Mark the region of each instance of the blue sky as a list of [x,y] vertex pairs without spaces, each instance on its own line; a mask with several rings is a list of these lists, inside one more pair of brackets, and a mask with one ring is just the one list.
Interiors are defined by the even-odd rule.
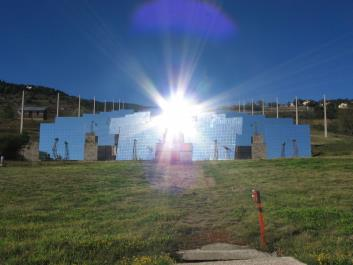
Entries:
[[34,1],[0,0],[0,79],[11,82],[36,84],[57,88],[73,95],[80,95],[85,98],[112,99],[147,104],[152,103],[151,88],[166,97],[180,80],[187,92],[200,100],[217,99],[217,104],[256,99],[274,100],[277,95],[284,102],[296,96],[319,99],[323,93],[331,98],[342,97],[353,97],[353,1],[299,0],[231,0],[200,2],[196,0],[153,0],[149,1],[133,0],[125,1],[61,0],[38,0]]

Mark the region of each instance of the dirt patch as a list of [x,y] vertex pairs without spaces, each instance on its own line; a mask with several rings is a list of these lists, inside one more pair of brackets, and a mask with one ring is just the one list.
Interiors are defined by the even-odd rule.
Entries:
[[187,190],[201,188],[207,188],[212,187],[216,184],[213,178],[205,175],[203,170],[201,166],[196,164],[171,164],[163,163],[159,164],[157,163],[145,169],[146,178],[151,184],[155,188],[159,190],[168,191],[174,193],[178,193]]
[[200,230],[195,229],[189,234],[184,234],[183,237],[182,243],[179,247],[183,249],[195,248],[199,248],[204,245],[213,243],[217,242],[221,242],[233,244],[236,244],[240,246],[245,246],[246,242],[241,241],[233,239],[230,232],[229,231],[214,229],[216,230],[208,229],[198,229]]

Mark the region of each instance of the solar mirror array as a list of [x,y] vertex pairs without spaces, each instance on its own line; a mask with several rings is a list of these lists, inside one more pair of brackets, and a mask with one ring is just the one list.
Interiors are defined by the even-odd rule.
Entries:
[[[57,117],[54,123],[42,123],[40,129],[40,155],[42,159],[59,160],[87,160],[87,157],[92,157],[88,160],[155,160],[156,145],[163,142],[163,131],[153,123],[155,116],[149,112],[133,112],[129,110],[112,111],[95,114],[85,114],[80,117]],[[310,127],[306,125],[294,125],[292,119],[286,118],[267,118],[262,115],[249,115],[244,113],[232,112],[225,113],[205,112],[194,117],[192,122],[196,133],[191,135],[183,135],[183,142],[190,144],[191,148],[191,157],[193,161],[202,160],[225,160],[251,158],[311,157]],[[93,149],[89,147],[88,135],[91,135]],[[93,156],[86,155],[89,152],[94,152]]]

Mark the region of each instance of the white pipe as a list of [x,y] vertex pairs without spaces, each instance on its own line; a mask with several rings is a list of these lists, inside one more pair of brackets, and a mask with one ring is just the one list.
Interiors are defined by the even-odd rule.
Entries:
[[78,105],[78,117],[80,117],[80,111],[81,113],[80,106],[80,94],[78,97],[79,100]]
[[60,95],[58,91],[57,96],[57,106],[56,117],[59,117],[59,109],[60,99]]
[[298,110],[298,99],[296,95],[295,99],[296,111],[296,125],[300,124],[299,123]]
[[327,120],[327,112],[326,101],[326,97],[324,94],[324,135],[326,139],[328,136]]
[[24,108],[24,95],[25,93],[23,89],[22,94],[22,100],[21,109],[21,113],[20,128],[20,134],[22,134],[23,130],[23,124]]

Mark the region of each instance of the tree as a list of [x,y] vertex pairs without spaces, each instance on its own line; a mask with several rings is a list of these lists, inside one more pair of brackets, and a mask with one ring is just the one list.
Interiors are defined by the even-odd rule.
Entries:
[[29,138],[28,134],[24,133],[20,135],[10,135],[0,136],[0,155],[4,155],[5,159],[13,160],[17,160],[22,158],[20,154],[20,150],[29,142]]
[[346,134],[353,135],[353,109],[343,109],[338,111],[338,122],[340,131]]

